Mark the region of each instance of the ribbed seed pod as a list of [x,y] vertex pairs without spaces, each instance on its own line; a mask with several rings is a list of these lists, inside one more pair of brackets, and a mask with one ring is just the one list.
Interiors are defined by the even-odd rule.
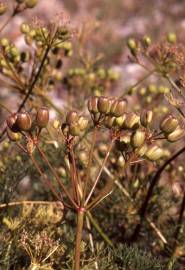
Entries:
[[170,133],[174,131],[177,127],[179,124],[178,120],[174,117],[171,115],[166,116],[161,122],[160,125],[160,129],[165,133]]
[[87,128],[88,124],[88,119],[83,116],[80,116],[78,120],[78,124],[81,131],[83,131]]
[[30,116],[28,112],[22,112],[17,114],[17,118],[16,123],[18,127],[20,130],[21,131],[29,131],[31,129],[32,121]]
[[47,107],[40,107],[42,108],[38,109],[36,116],[36,123],[39,128],[43,128],[46,127],[49,121],[49,111]]
[[115,121],[117,125],[121,128],[123,125],[126,118],[126,114],[123,115],[119,117],[118,118],[117,116]]
[[93,113],[98,113],[99,112],[98,109],[97,105],[98,103],[98,97],[96,96],[92,97],[88,100],[88,108],[89,112],[95,114]]
[[140,119],[141,124],[145,127],[147,127],[151,124],[153,117],[153,111],[149,110],[145,109],[147,110],[144,110],[141,112]]
[[79,116],[78,112],[74,111],[71,111],[67,114],[66,119],[66,123],[69,125],[78,123],[79,117]]
[[79,136],[81,131],[78,123],[74,123],[74,124],[69,125],[69,132],[71,136]]
[[145,132],[141,130],[137,130],[132,134],[131,139],[131,145],[135,148],[139,147],[144,143],[145,139]]
[[121,99],[123,100],[116,100],[112,103],[111,107],[110,112],[112,115],[112,116],[117,117],[119,117],[123,115],[125,111],[125,108],[127,103],[125,99]]
[[111,106],[112,102],[108,97],[104,97],[103,96],[99,97],[97,105],[98,109],[99,112],[101,113],[108,114],[110,111]]
[[173,142],[180,140],[183,136],[184,138],[185,132],[185,130],[179,127],[177,127],[174,131],[169,134],[168,133],[167,139],[168,141]]
[[146,143],[144,143],[141,147],[137,149],[137,153],[140,157],[144,156],[148,148],[148,147]]
[[104,123],[106,127],[111,129],[115,124],[115,120],[116,118],[111,116],[107,116],[104,122]]
[[164,153],[163,149],[162,149],[156,145],[153,145],[149,146],[147,151],[146,151],[145,155],[149,160],[154,161],[155,161],[161,158],[164,154]]
[[137,114],[130,112],[132,113],[127,113],[126,116],[124,123],[124,127],[130,129],[134,129],[138,127],[140,122],[140,118]]

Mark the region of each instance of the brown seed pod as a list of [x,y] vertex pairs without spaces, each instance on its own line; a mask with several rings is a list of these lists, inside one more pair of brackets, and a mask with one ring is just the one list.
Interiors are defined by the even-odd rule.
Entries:
[[92,97],[88,100],[88,108],[89,112],[95,114],[93,113],[98,113],[98,109],[97,105],[98,101],[98,97],[96,96]]
[[125,108],[127,103],[128,102],[124,99],[120,100],[115,100],[112,105],[111,108],[110,113],[113,115],[111,116],[119,117],[123,115],[125,111]]
[[169,134],[168,133],[167,139],[168,141],[173,142],[180,140],[183,136],[184,138],[185,132],[185,130],[181,128],[178,126],[174,131]]
[[162,149],[156,145],[153,145],[149,146],[147,151],[146,151],[145,155],[149,160],[154,161],[155,161],[161,158],[164,154],[164,153],[163,149]]
[[29,113],[27,112],[22,112],[17,114],[17,118],[16,123],[20,131],[28,131],[30,130],[32,125],[32,121]]
[[36,123],[39,128],[43,128],[46,127],[49,121],[49,111],[47,107],[40,107],[42,108],[38,109],[36,116]]
[[170,133],[174,131],[177,127],[179,124],[178,119],[177,119],[171,115],[166,116],[161,122],[160,125],[160,129],[165,133]]
[[147,127],[151,124],[153,116],[153,111],[151,110],[145,109],[147,110],[143,110],[141,113],[140,118],[141,124],[145,127]]
[[75,124],[78,122],[79,118],[78,112],[74,111],[70,111],[67,115],[66,118],[66,122],[68,125]]
[[106,97],[100,96],[102,97],[99,97],[97,105],[98,109],[99,112],[101,113],[108,114],[110,111],[111,106],[112,102],[113,101],[108,99],[110,98]]
[[20,130],[17,124],[17,114],[15,113],[13,114],[12,114],[8,117],[6,121],[7,125],[12,132],[19,132]]

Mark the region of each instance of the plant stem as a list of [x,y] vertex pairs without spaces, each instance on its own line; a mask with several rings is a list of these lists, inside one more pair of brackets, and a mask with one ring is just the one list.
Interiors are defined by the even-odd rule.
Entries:
[[136,87],[144,81],[153,74],[156,70],[154,69],[150,71],[145,75],[138,81],[133,85],[127,89],[127,91],[120,96],[120,98],[124,97],[127,93],[128,95],[129,90]]
[[82,233],[83,228],[84,220],[85,213],[83,209],[79,208],[81,209],[78,209],[77,214],[77,224],[76,235],[75,246],[74,263],[74,270],[80,270],[80,263],[81,249]]
[[92,215],[89,211],[87,211],[87,215],[89,219],[93,226],[100,235],[109,246],[113,247],[113,243],[112,242],[106,234],[105,234],[100,226]]
[[104,167],[108,159],[112,148],[114,143],[114,142],[113,138],[110,143],[108,148],[107,153],[104,159],[98,174],[91,190],[89,193],[89,194],[84,204],[85,207],[88,203],[97,185],[103,170],[104,170]]
[[40,148],[37,144],[36,146],[42,158],[48,166],[55,177],[58,183],[61,187],[68,198],[74,207],[77,208],[78,206],[73,199],[60,179],[55,170],[50,163],[47,158],[45,154]]
[[32,92],[36,83],[39,78],[40,75],[46,59],[48,54],[50,50],[50,46],[48,44],[47,46],[42,59],[38,70],[33,80],[28,88],[28,91],[25,97],[19,107],[17,112],[20,112],[21,110],[24,106]]
[[87,186],[89,179],[90,175],[90,171],[93,158],[93,154],[96,141],[97,133],[97,127],[95,127],[93,131],[92,142],[90,150],[88,162],[86,174],[85,178],[85,182],[83,194],[83,202],[85,199],[87,190]]

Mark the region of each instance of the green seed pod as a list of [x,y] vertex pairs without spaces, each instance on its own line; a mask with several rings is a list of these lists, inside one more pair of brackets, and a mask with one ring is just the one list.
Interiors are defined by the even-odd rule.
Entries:
[[124,158],[123,155],[120,155],[117,160],[117,163],[116,163],[118,167],[123,168],[125,166],[125,162],[126,163]]
[[4,48],[8,46],[9,46],[10,43],[8,39],[6,38],[2,38],[0,42],[2,47],[4,47]]
[[183,136],[184,138],[185,132],[185,130],[181,128],[178,126],[174,131],[168,134],[167,139],[169,142],[174,142],[180,140]]
[[170,133],[174,131],[177,127],[179,124],[178,120],[174,117],[171,115],[166,116],[161,122],[160,125],[160,129],[165,133]]
[[140,119],[141,123],[144,127],[148,127],[151,123],[153,118],[153,111],[145,109],[145,110],[142,111],[140,115]]
[[19,55],[19,51],[17,47],[15,46],[11,46],[10,51],[10,53],[13,57],[17,57]]
[[67,115],[66,118],[66,122],[68,125],[77,124],[79,119],[79,117],[78,112],[74,111],[70,111]]
[[170,33],[168,33],[167,38],[167,40],[168,42],[173,44],[176,43],[177,39],[176,34],[172,32]]
[[71,136],[79,136],[81,131],[79,126],[78,123],[72,123],[74,124],[70,124],[69,127],[69,132]]
[[39,128],[43,128],[46,127],[49,121],[49,111],[47,107],[42,107],[38,109],[36,116],[36,123]]
[[111,106],[112,102],[112,100],[111,100],[107,97],[102,96],[98,98],[98,104],[97,102],[98,111],[101,113],[108,114],[110,111]]
[[98,101],[98,97],[96,96],[91,97],[88,101],[88,108],[89,112],[95,114],[93,113],[98,113],[98,105],[97,107]]
[[150,37],[148,36],[144,36],[142,40],[144,45],[147,47],[149,47],[150,46],[152,42]]
[[81,131],[83,131],[87,128],[88,124],[88,119],[83,116],[80,116],[78,120],[78,124]]
[[128,102],[124,99],[120,100],[116,100],[112,103],[111,107],[110,112],[112,116],[118,117],[122,116],[125,111],[125,108],[127,103]]
[[137,149],[137,153],[140,157],[144,156],[148,148],[148,147],[146,143],[144,143],[141,147]]
[[30,26],[26,23],[22,23],[20,29],[23,34],[26,34],[30,32]]
[[5,3],[1,2],[0,5],[0,16],[4,14],[7,10],[7,5]]
[[161,158],[164,154],[164,153],[163,149],[162,149],[156,145],[150,145],[148,148],[148,149],[145,154],[145,155],[149,160],[154,161],[155,161]]
[[108,149],[107,144],[106,144],[102,142],[103,143],[99,143],[98,146],[98,152],[101,157],[105,157]]
[[119,117],[116,117],[115,123],[117,124],[115,125],[119,125],[117,126],[122,127],[126,118],[126,114],[123,115]]
[[33,8],[37,5],[38,1],[39,0],[25,0],[25,4],[27,8]]
[[150,84],[147,88],[147,90],[150,91],[148,92],[153,94],[157,93],[157,89],[158,90],[156,85],[154,84]]
[[126,116],[125,120],[123,125],[125,126],[123,127],[130,129],[134,129],[138,127],[139,127],[140,122],[140,118],[137,114],[130,112],[132,113],[127,113]]
[[21,134],[20,133],[16,133],[12,131],[8,126],[6,129],[8,138],[11,139],[9,140],[14,142],[20,140],[21,136]]
[[28,112],[22,112],[17,114],[17,118],[16,123],[18,127],[20,130],[21,131],[28,131],[30,130],[32,125],[32,121],[30,116]]
[[105,126],[110,129],[115,125],[115,120],[116,118],[111,116],[107,116],[104,122]]
[[88,162],[88,155],[86,151],[80,151],[78,154],[79,159],[81,163],[83,166],[87,166]]
[[58,170],[58,172],[60,176],[65,178],[67,175],[66,169],[63,167],[59,167]]
[[135,51],[137,49],[137,45],[135,39],[131,38],[129,38],[127,42],[127,45],[130,50]]
[[138,147],[142,146],[143,142],[144,144],[145,138],[146,136],[144,131],[140,130],[137,130],[132,134],[131,139],[131,144],[134,148],[138,148]]

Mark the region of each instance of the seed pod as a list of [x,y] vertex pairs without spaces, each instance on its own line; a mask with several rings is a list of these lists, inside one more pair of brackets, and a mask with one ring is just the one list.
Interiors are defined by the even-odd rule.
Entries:
[[111,107],[110,112],[112,116],[118,117],[122,116],[125,111],[125,108],[127,103],[125,99],[121,100],[116,100],[112,103]]
[[102,142],[98,144],[98,152],[101,157],[105,157],[108,149],[107,144],[106,144]]
[[43,128],[46,127],[49,121],[49,111],[47,107],[40,107],[42,108],[38,109],[36,116],[36,123],[39,128]]
[[144,156],[148,148],[148,147],[146,143],[141,146],[141,147],[137,149],[137,153],[140,157]]
[[78,120],[78,124],[81,131],[83,131],[87,128],[88,124],[88,119],[83,116],[80,116]]
[[167,39],[168,42],[173,44],[176,43],[177,39],[176,34],[172,32],[170,32],[169,34],[168,32]]
[[88,108],[89,112],[95,114],[93,113],[98,113],[98,109],[97,105],[98,101],[98,97],[96,96],[91,97],[88,101]]
[[13,114],[12,114],[8,117],[6,121],[7,125],[11,131],[15,132],[19,132],[20,131],[18,127],[16,122],[17,120],[17,114],[15,113]]
[[131,145],[135,148],[139,147],[144,143],[145,139],[145,132],[141,130],[137,130],[132,134],[131,139]]
[[71,111],[67,114],[66,119],[66,123],[69,125],[76,123],[78,123],[79,117],[78,112],[74,111]]
[[20,130],[21,131],[29,131],[31,129],[32,121],[30,116],[28,112],[22,112],[17,114],[17,118],[16,123],[18,127]]
[[181,128],[178,126],[174,131],[169,134],[168,133],[167,139],[168,141],[173,142],[180,140],[185,134],[185,130]]
[[29,8],[33,8],[37,5],[38,1],[39,0],[26,0],[25,3],[26,7]]
[[5,47],[9,46],[10,43],[8,39],[6,38],[2,38],[0,42],[2,47],[7,48]]
[[124,123],[124,127],[130,129],[134,129],[138,127],[140,122],[140,118],[137,114],[130,112],[132,113],[127,113],[126,116]]
[[26,23],[22,23],[20,29],[23,34],[25,34],[29,33],[30,29],[30,26]]
[[161,158],[164,154],[163,149],[162,149],[156,145],[152,145],[150,146],[149,146],[147,151],[146,151],[145,155],[149,160],[154,161],[155,161]]
[[153,116],[153,111],[149,110],[145,109],[147,110],[143,110],[141,113],[140,118],[141,124],[145,127],[147,127],[151,124]]
[[152,42],[150,37],[148,36],[144,36],[142,40],[143,44],[147,47],[151,45]]
[[117,160],[117,165],[118,167],[123,168],[125,165],[125,160],[123,156],[124,155],[120,155]]
[[127,42],[127,45],[130,50],[136,50],[137,49],[137,45],[135,39],[131,38],[129,38]]
[[0,16],[4,14],[7,10],[7,7],[5,3],[1,2],[0,5]]
[[160,129],[165,133],[170,133],[174,131],[177,127],[179,124],[177,119],[171,115],[166,116],[161,122],[160,125]]
[[124,116],[117,117],[115,121],[118,126],[121,127],[122,127],[126,117],[126,114],[122,115]]
[[11,142],[12,141],[16,141],[20,140],[21,136],[21,134],[20,133],[16,133],[12,131],[8,126],[6,129],[7,135]]
[[60,126],[60,121],[58,120],[54,120],[52,125],[53,125],[54,130],[55,129],[58,129]]
[[79,126],[78,123],[74,123],[74,124],[69,125],[69,132],[71,136],[79,136],[81,131]]
[[102,96],[98,98],[98,104],[97,102],[98,111],[101,113],[108,114],[110,111],[111,106],[112,102],[108,97],[104,97]]
[[111,129],[114,125],[115,124],[115,120],[116,118],[115,117],[107,116],[104,122],[104,123],[106,127]]
[[119,151],[124,151],[128,150],[130,143],[131,137],[129,133],[127,134],[125,134],[119,138],[120,139],[116,141],[116,145]]

